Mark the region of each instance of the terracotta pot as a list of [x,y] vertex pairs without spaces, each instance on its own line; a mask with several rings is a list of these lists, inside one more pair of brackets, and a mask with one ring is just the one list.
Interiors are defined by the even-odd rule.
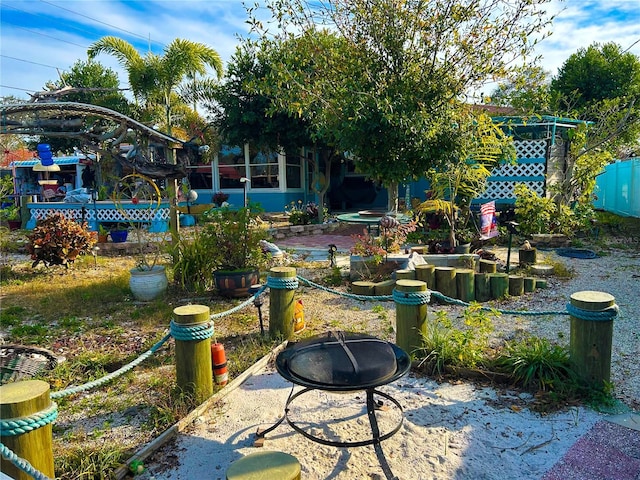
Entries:
[[9,220],[7,221],[9,229],[9,230],[13,231],[14,230],[18,230],[20,229],[22,225],[22,221],[20,220]]
[[97,242],[100,243],[107,243],[108,241],[108,234],[98,234],[97,238]]

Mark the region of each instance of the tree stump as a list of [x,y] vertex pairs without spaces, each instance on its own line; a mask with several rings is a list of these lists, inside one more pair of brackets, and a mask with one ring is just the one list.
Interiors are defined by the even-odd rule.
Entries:
[[425,264],[421,265],[416,265],[416,280],[424,281],[426,284],[428,289],[431,290],[435,289],[435,266],[430,264]]
[[512,275],[509,278],[509,295],[514,296],[522,296],[524,293],[524,277],[520,276]]
[[482,273],[496,273],[497,269],[497,263],[494,261],[482,259],[479,262],[479,272]]
[[453,298],[457,298],[456,272],[456,269],[452,267],[435,267],[435,289],[439,292],[446,296]]
[[489,273],[490,283],[491,299],[500,299],[504,298],[508,295],[509,289],[509,275],[505,273]]
[[457,298],[465,302],[471,302],[476,299],[475,294],[475,290],[474,271],[471,269],[457,269],[456,272],[457,294]]
[[545,279],[536,279],[535,284],[536,289],[546,289],[547,287],[547,280]]
[[491,299],[490,278],[490,274],[486,273],[478,273],[474,275],[475,291],[475,295],[476,301],[481,302],[486,302]]
[[358,295],[362,295],[373,296],[375,291],[375,283],[368,281],[355,281],[351,283],[351,289],[352,293]]

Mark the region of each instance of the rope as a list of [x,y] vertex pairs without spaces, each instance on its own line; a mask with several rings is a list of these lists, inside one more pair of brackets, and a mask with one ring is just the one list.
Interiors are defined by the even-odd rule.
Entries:
[[[481,306],[481,310],[494,311],[504,314],[514,315],[533,316],[560,315],[569,315],[568,311],[534,311],[512,310],[497,309],[495,308]],[[431,295],[439,300],[450,304],[462,306],[470,306],[470,303],[457,299],[449,297],[437,291],[432,291]]]
[[274,289],[281,289],[294,290],[298,288],[298,281],[296,277],[277,277],[269,276],[267,279],[267,287]]
[[312,287],[322,290],[341,296],[358,300],[365,301],[388,301],[393,300],[393,295],[386,295],[374,296],[353,294],[342,292],[328,288],[313,282],[309,280],[298,275],[298,279],[304,283]]
[[31,476],[36,480],[53,480],[34,468],[28,461],[19,457],[7,447],[4,444],[0,443],[0,453],[3,457],[9,461],[22,471]]
[[192,325],[177,324],[172,318],[170,325],[170,335],[176,340],[184,341],[199,340],[204,340],[212,337],[214,333],[214,327],[213,322],[208,322]]
[[46,409],[24,417],[2,420],[0,420],[0,436],[15,436],[30,432],[53,422],[58,416],[57,404],[55,402],[51,402],[51,406]]
[[570,303],[569,302],[566,306],[568,312],[572,317],[583,320],[592,321],[606,321],[613,320],[617,316],[619,311],[619,307],[615,304],[602,311],[590,311],[581,309],[575,306]]
[[134,368],[158,350],[172,335],[168,334],[167,335],[146,352],[130,363],[111,373],[101,378],[76,387],[72,387],[62,391],[54,392],[49,396],[53,399],[58,398],[88,390],[107,383]]
[[236,312],[246,307],[253,303],[254,299],[259,296],[266,290],[267,286],[262,286],[259,291],[247,300],[235,307],[229,310],[211,315],[209,319],[218,319]]
[[419,292],[402,292],[394,288],[392,297],[395,302],[399,304],[406,305],[414,305],[412,306],[428,304],[432,295],[429,291]]

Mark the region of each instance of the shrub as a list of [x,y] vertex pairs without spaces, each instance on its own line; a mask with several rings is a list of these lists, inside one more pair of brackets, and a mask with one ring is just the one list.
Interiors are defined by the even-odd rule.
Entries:
[[75,221],[67,219],[60,213],[56,213],[38,222],[32,234],[28,235],[27,250],[33,261],[32,267],[37,266],[41,261],[45,266],[56,265],[65,265],[67,268],[69,263],[73,263],[79,255],[89,253],[96,242],[95,235],[87,229],[86,222],[81,225]]

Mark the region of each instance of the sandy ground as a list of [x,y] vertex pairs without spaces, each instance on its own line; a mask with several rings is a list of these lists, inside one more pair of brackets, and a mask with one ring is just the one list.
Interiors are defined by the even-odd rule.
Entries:
[[[604,416],[581,406],[544,416],[522,407],[530,396],[515,391],[486,388],[467,383],[448,384],[408,375],[380,389],[400,402],[404,410],[404,423],[397,433],[381,443],[392,473],[400,479],[540,479],[582,435]],[[224,479],[226,470],[233,461],[256,451],[253,443],[255,430],[272,425],[282,414],[292,386],[268,365],[199,418],[189,428],[146,461],[145,478],[179,479],[194,478]],[[303,479],[359,479],[386,478],[372,446],[340,448],[318,444],[305,438],[285,422],[267,436],[263,449],[282,451],[296,456],[301,462]],[[334,394],[322,391],[311,391],[296,398],[290,405],[288,418],[310,433],[325,439],[351,442],[369,439],[373,435],[367,418],[364,393]],[[389,410],[376,412],[383,435],[394,428],[403,416],[395,406],[383,399]]]

